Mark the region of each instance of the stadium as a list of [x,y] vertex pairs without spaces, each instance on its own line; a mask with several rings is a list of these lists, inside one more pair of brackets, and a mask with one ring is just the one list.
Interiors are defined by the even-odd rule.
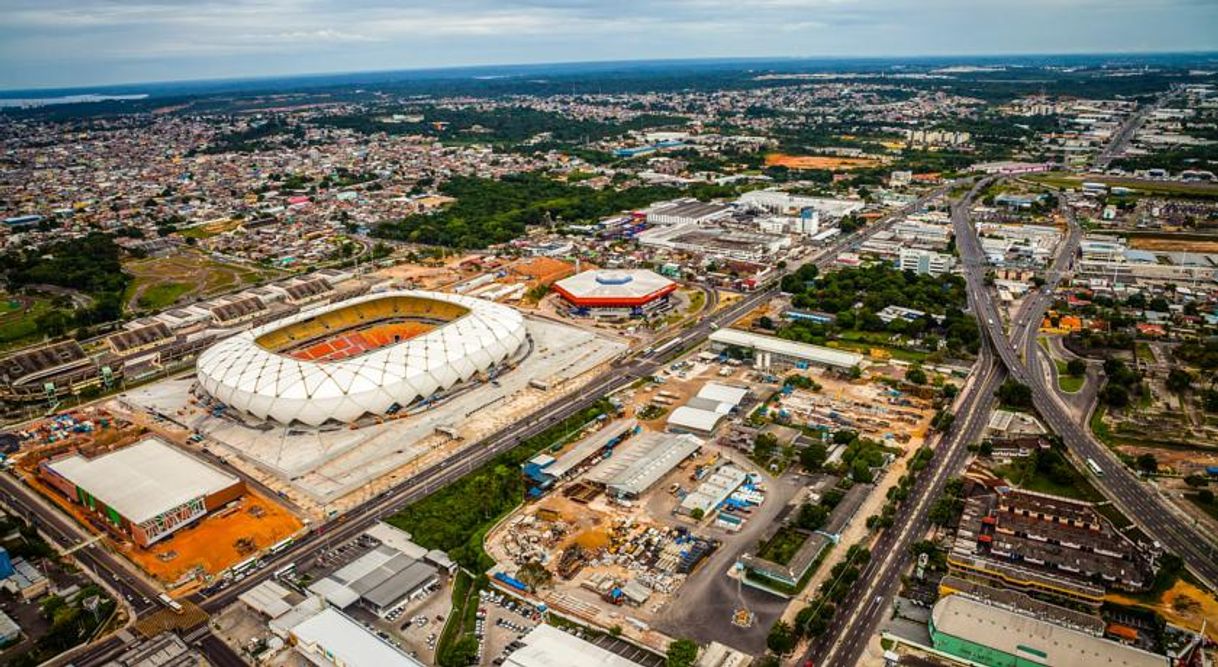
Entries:
[[677,288],[677,283],[650,270],[595,270],[586,271],[554,283],[553,288],[569,305],[574,314],[598,317],[638,317],[664,310],[669,306],[669,297]]
[[305,312],[251,330],[218,343],[198,357],[197,382],[210,397],[248,415],[289,425],[319,426],[328,422],[351,423],[366,415],[389,414],[487,372],[519,351],[528,339],[523,315],[508,307],[468,296],[419,291],[399,291],[368,295],[326,307]]

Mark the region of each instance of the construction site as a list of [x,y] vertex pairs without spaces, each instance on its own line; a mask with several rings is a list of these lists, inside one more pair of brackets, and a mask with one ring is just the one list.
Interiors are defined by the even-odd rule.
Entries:
[[[890,380],[902,371],[879,365],[857,380],[844,371],[804,363],[802,368],[757,370],[752,363],[701,350],[668,365],[653,377],[617,394],[627,416],[599,423],[531,459],[522,469],[531,499],[488,533],[484,547],[497,564],[493,580],[504,591],[533,595],[554,610],[602,628],[620,627],[626,635],[645,643],[654,628],[684,627],[693,620],[708,627],[705,633],[741,650],[762,650],[768,625],[798,605],[773,592],[782,585],[754,585],[737,566],[752,559],[759,543],[779,545],[762,555],[800,562],[789,586],[830,566],[812,567],[814,561],[833,562],[841,554],[827,547],[836,540],[856,540],[865,529],[861,518],[875,512],[904,468],[906,455],[923,445],[933,411],[931,390]],[[799,470],[797,451],[817,440],[816,435],[852,430],[886,453],[873,468],[874,483],[850,485],[848,478],[832,474],[806,475]],[[788,520],[801,503],[820,502],[823,497],[836,501],[828,524],[814,535],[799,530],[796,543]],[[753,447],[762,433],[776,437],[778,454],[762,459]],[[830,443],[825,469],[840,469],[846,445]],[[810,381],[788,381],[794,375]]]

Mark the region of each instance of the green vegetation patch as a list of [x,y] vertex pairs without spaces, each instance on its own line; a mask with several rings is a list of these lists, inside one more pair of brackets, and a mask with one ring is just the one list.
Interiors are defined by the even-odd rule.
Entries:
[[475,471],[402,510],[388,519],[390,523],[412,534],[414,541],[427,548],[445,550],[455,560],[472,571],[483,572],[494,563],[484,552],[482,546],[485,534],[499,518],[511,511],[523,500],[526,488],[519,466],[543,449],[564,441],[593,419],[612,410],[608,401],[602,400],[496,457]]
[[789,524],[779,529],[771,538],[760,545],[757,553],[757,557],[782,565],[787,565],[809,537]]
[[995,468],[995,473],[1006,479],[1018,488],[1091,502],[1099,502],[1105,499],[1086,477],[1073,467],[1062,453],[1056,449],[1046,451],[1038,451],[1029,456]]
[[193,286],[187,283],[165,282],[149,286],[138,298],[139,307],[152,310],[159,310],[172,305],[180,298],[192,290]]

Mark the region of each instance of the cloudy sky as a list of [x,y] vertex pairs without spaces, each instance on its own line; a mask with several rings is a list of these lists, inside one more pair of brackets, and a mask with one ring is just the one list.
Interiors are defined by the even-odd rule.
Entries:
[[664,58],[766,56],[870,56],[1218,50],[1218,0],[335,0],[0,0],[0,88],[80,86],[133,82],[415,68],[458,65]]

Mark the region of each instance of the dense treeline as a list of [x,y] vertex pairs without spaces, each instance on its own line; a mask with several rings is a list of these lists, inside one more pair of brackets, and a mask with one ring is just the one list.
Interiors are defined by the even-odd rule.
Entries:
[[94,296],[108,292],[122,292],[131,278],[121,270],[121,250],[107,234],[93,232],[83,237],[55,242],[40,248],[11,252],[3,257],[3,270],[5,279],[11,287],[18,288],[32,284],[48,284],[77,290]]
[[[785,338],[819,344],[845,330],[857,330],[898,334],[914,337],[942,336],[947,348],[954,353],[965,351],[976,353],[980,343],[980,333],[974,319],[963,312],[967,302],[967,291],[963,278],[953,275],[935,277],[899,270],[887,264],[876,264],[862,268],[841,270],[821,275],[814,265],[808,264],[783,279],[782,290],[791,294],[792,305],[797,309],[821,311],[837,315],[834,323],[826,324],[804,321],[791,322],[778,333]],[[898,318],[886,324],[876,313],[891,305],[924,311],[928,316],[909,321]],[[941,323],[930,315],[943,317]]]
[[505,144],[519,143],[543,133],[549,133],[555,142],[586,142],[623,134],[628,131],[655,127],[684,125],[686,118],[656,114],[644,114],[629,120],[610,123],[586,119],[577,119],[523,107],[514,107],[483,110],[468,108],[459,109],[432,107],[403,109],[403,114],[419,114],[423,119],[412,122],[393,122],[382,120],[383,114],[343,116],[325,119],[320,123],[332,127],[351,129],[365,134],[380,133],[436,136],[441,139],[458,138]]
[[510,241],[522,235],[528,225],[587,222],[627,209],[643,207],[653,202],[680,195],[681,191],[666,187],[637,187],[619,191],[608,189],[598,191],[555,181],[538,174],[521,174],[497,180],[472,177],[458,177],[447,182],[440,191],[457,199],[455,204],[437,213],[412,215],[396,222],[384,223],[375,230],[376,236],[433,245],[469,249]]

